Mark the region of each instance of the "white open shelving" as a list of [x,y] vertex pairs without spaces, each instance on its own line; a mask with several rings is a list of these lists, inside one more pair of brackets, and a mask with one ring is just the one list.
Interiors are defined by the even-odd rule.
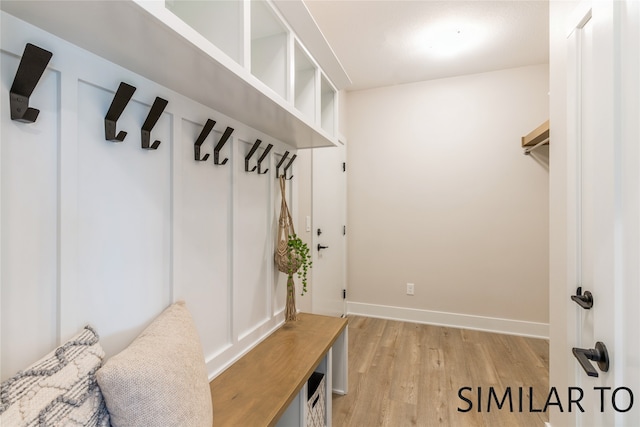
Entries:
[[243,22],[243,2],[232,1],[173,0],[165,0],[165,7],[172,12],[240,65],[244,63],[242,34],[238,30],[238,26]]
[[[348,77],[317,28],[309,24],[313,20],[301,0],[274,3],[266,0],[203,1],[191,0],[171,0],[21,1],[3,0],[0,4],[2,10],[205,105],[263,133],[297,148],[308,148],[337,145],[337,88],[331,81],[349,82]],[[291,28],[301,29],[331,70],[330,74],[320,66],[313,54]],[[287,20],[296,20],[293,27]]]
[[313,120],[317,111],[316,76],[318,71],[316,66],[297,41],[294,46],[294,106],[299,111],[308,119]]
[[337,93],[335,89],[324,75],[321,76],[321,85],[320,105],[321,103],[320,120],[321,127],[328,135],[336,135],[336,110],[337,100],[336,102]]
[[250,45],[251,59],[251,72],[255,76],[283,99],[287,99],[287,88],[288,76],[287,71],[288,49],[288,33],[284,25],[275,14],[274,10],[264,1],[256,0],[251,2],[250,17],[251,41]]

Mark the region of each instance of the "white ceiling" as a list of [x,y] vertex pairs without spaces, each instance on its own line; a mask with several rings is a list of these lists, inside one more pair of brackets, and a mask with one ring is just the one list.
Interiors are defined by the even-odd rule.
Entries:
[[[411,0],[305,0],[306,5],[352,81],[347,90],[356,90],[407,83],[537,64],[548,63],[548,0],[457,1]],[[442,25],[454,25],[454,33],[471,37],[474,45],[466,50],[454,55],[445,56],[437,54],[434,42],[418,41],[419,35]]]

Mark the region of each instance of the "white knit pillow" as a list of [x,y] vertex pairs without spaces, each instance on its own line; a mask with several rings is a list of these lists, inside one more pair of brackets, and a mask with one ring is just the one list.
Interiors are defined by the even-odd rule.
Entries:
[[0,426],[14,427],[31,426],[109,426],[109,420],[101,393],[96,382],[95,373],[102,363],[104,352],[98,341],[98,336],[91,327],[86,326],[80,333],[29,367],[3,382],[0,386]]
[[211,397],[206,367],[199,338],[192,319],[183,301],[170,306],[153,321],[125,350],[109,359],[97,373],[96,377],[104,396],[113,427],[212,427],[213,414]]

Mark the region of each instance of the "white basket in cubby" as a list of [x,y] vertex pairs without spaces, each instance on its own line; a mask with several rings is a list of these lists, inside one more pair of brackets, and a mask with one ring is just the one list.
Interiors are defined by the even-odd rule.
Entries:
[[325,395],[326,397],[325,374],[314,372],[308,381],[307,419],[306,426],[309,427],[322,427],[326,426],[325,411]]

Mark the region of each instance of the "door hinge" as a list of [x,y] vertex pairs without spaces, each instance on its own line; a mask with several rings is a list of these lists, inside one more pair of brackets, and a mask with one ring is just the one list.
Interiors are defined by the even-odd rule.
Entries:
[[343,289],[343,299],[346,299],[347,295],[347,293],[346,289]]
[[343,162],[342,164],[342,168],[343,172],[346,172],[346,162]]
[[343,225],[343,236],[347,235],[346,234],[346,225]]

